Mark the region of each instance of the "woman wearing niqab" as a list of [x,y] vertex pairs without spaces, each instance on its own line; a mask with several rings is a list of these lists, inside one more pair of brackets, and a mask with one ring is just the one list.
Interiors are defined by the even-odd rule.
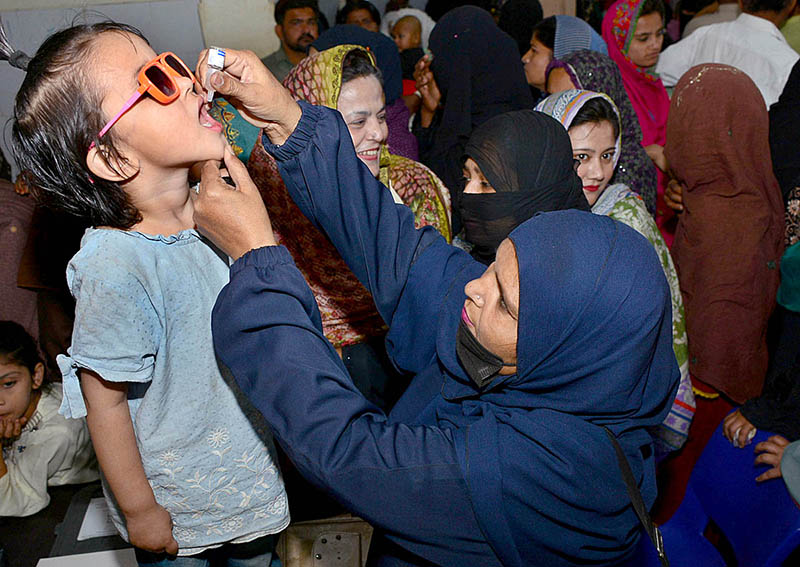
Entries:
[[[499,29],[487,11],[473,6],[463,6],[449,12],[439,20],[431,35],[429,44],[433,57],[431,68],[441,95],[441,107],[429,128],[414,128],[420,143],[420,161],[430,167],[452,191],[453,207],[456,214],[461,195],[455,188],[460,186],[464,149],[473,129],[492,117],[505,112],[533,108],[533,99],[525,78],[516,44],[512,38]],[[454,214],[453,222],[454,235],[461,231],[460,219]]]
[[463,193],[461,200],[461,213],[466,241],[473,245],[471,255],[477,260],[487,265],[494,261],[497,248],[513,229],[539,212],[573,209],[588,211],[589,206],[582,192],[580,180],[574,172],[570,141],[563,128],[558,122],[533,109],[506,113],[494,117],[475,129],[465,148],[465,157],[473,159],[496,193],[480,194]]

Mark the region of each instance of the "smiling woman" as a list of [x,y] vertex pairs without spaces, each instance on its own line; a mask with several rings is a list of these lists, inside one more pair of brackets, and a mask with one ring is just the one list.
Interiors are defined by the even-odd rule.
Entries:
[[[275,163],[259,142],[252,146],[247,168],[272,216],[272,224],[277,240],[289,249],[319,303],[325,336],[338,350],[358,387],[377,405],[386,408],[392,405],[406,383],[398,376],[386,358],[383,342],[386,326],[375,309],[372,297],[354,276],[330,242],[312,225],[291,200]],[[386,109],[381,73],[373,63],[373,52],[350,43],[323,50],[306,58],[286,77],[285,84],[294,98],[337,109],[343,118],[358,157],[368,175],[376,177],[391,190],[395,202],[405,204],[414,212],[416,227],[432,226],[450,240],[449,216],[450,208],[448,191],[428,168],[409,159],[390,153],[387,147]],[[255,128],[227,109],[223,117],[229,137]]]
[[387,134],[385,99],[381,75],[369,51],[357,45],[339,45],[307,57],[287,76],[284,83],[294,98],[338,109],[344,119],[359,158],[380,181],[392,191],[396,202],[408,205],[416,214],[418,226],[432,225],[450,240],[450,195],[448,190],[431,170],[419,163],[390,153],[386,145]]

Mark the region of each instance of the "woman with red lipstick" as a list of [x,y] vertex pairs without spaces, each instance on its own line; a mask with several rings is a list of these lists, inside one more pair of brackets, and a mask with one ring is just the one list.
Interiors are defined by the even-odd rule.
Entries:
[[584,193],[593,213],[609,216],[629,226],[647,238],[657,253],[670,288],[672,304],[673,350],[681,372],[681,382],[677,397],[667,418],[653,433],[659,458],[681,447],[686,439],[696,406],[689,379],[687,338],[683,304],[677,274],[669,252],[655,223],[647,210],[641,197],[622,183],[610,184],[620,155],[621,137],[620,115],[613,101],[605,94],[573,89],[552,95],[538,105],[537,109],[558,119],[567,130],[572,146],[573,157],[578,164],[577,172],[582,181]]
[[665,33],[664,22],[665,9],[661,0],[619,0],[608,9],[603,22],[602,35],[607,44],[610,58],[619,66],[625,88],[638,118],[642,131],[642,144],[657,168],[658,178],[656,221],[668,245],[671,245],[674,232],[675,214],[664,202],[663,197],[668,178],[668,167],[663,150],[666,139],[666,124],[670,102],[666,89],[654,69],[661,51]]

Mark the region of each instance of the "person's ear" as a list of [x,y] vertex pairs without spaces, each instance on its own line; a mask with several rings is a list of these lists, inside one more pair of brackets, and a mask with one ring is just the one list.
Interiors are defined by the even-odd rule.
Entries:
[[33,389],[35,390],[40,388],[43,382],[44,378],[44,364],[40,362],[35,365],[33,374],[32,375],[32,381]]
[[276,24],[274,28],[275,33],[283,44],[284,41],[284,37],[283,28],[281,24]]
[[101,145],[92,147],[87,154],[86,161],[87,167],[93,175],[99,178],[119,183],[127,180],[133,177],[139,171],[124,159],[116,159],[109,155],[105,146]]

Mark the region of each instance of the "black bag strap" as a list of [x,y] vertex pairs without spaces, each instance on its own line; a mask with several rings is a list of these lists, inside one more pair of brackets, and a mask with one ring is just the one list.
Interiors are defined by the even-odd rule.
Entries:
[[628,493],[636,513],[641,523],[647,532],[658,554],[660,561],[662,567],[669,567],[669,562],[664,547],[662,535],[659,529],[652,521],[650,517],[646,506],[636,483],[630,466],[621,446],[614,435],[607,427],[603,427],[603,429],[611,441],[614,447],[623,479],[627,487]]

